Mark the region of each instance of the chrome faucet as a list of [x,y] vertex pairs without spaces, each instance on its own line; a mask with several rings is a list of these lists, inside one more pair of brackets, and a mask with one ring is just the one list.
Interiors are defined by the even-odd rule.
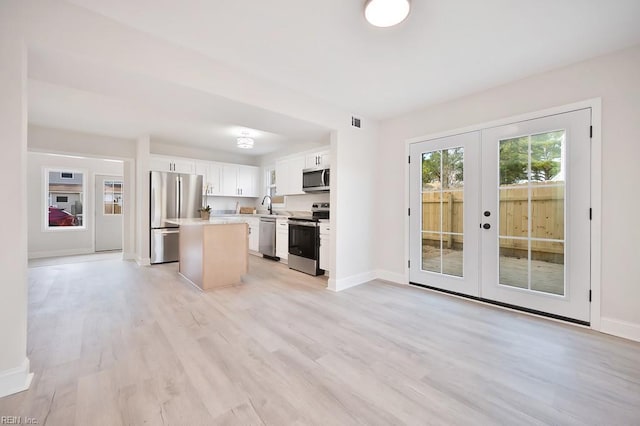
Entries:
[[263,199],[261,204],[264,205],[267,198],[269,199],[268,204],[268,208],[270,216],[271,215],[273,214],[272,207],[272,201],[271,196],[267,195],[263,198]]

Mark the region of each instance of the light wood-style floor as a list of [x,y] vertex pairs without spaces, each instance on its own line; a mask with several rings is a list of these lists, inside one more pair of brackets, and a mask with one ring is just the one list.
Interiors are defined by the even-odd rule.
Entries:
[[336,294],[324,289],[326,281],[289,270],[283,265],[251,256],[250,272],[243,285],[204,294],[177,276],[177,264],[141,268],[118,259],[30,268],[28,352],[35,377],[30,390],[0,400],[0,415],[33,417],[42,425],[260,425],[336,425],[465,424],[640,425],[640,344],[575,327],[483,305],[416,288],[374,282]]

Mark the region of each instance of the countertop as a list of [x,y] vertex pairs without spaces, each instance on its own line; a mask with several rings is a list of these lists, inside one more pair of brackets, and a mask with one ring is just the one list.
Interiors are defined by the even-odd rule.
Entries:
[[262,217],[283,218],[288,218],[292,215],[275,213],[270,215],[267,213],[268,214],[260,213],[256,213],[254,214],[221,214],[211,215],[211,218],[215,218],[238,217]]
[[209,220],[205,220],[198,218],[174,218],[166,219],[166,222],[180,226],[193,225],[206,225],[210,224],[215,225],[233,223],[240,223],[249,218],[271,217],[272,218],[286,218],[291,217],[283,215],[253,214],[228,214],[226,215],[221,215],[211,216]]
[[174,224],[179,226],[194,225],[215,225],[235,223],[242,223],[242,218],[228,217],[227,218],[221,217],[212,217],[208,220],[204,220],[199,218],[176,218],[166,219],[166,222]]

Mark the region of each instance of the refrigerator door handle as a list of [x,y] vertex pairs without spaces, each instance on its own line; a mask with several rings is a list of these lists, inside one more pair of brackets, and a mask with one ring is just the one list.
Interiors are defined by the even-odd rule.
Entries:
[[177,217],[180,218],[181,216],[181,211],[180,213],[181,205],[181,181],[180,176],[176,176],[176,187],[177,191],[176,202],[176,209]]

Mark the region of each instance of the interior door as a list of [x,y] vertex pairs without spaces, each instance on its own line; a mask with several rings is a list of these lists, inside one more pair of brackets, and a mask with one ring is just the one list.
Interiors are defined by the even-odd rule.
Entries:
[[590,312],[590,141],[591,109],[576,111],[484,130],[482,134],[482,180],[483,202],[481,258],[482,262],[481,294],[484,298],[588,323]]
[[410,150],[410,282],[438,288],[462,294],[478,296],[479,292],[478,258],[479,238],[478,218],[480,190],[479,171],[480,148],[480,132],[473,132],[412,144]]
[[95,251],[99,251],[122,250],[123,216],[123,177],[114,176],[96,175],[95,180]]

